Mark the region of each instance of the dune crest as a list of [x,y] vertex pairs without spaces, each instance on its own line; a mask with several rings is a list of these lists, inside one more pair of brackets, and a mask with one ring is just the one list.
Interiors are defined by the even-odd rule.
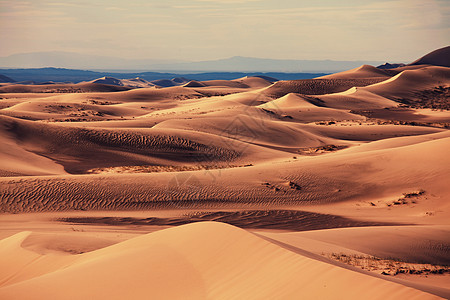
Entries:
[[433,65],[437,66],[450,67],[450,46],[448,46],[433,51],[413,62],[409,65]]

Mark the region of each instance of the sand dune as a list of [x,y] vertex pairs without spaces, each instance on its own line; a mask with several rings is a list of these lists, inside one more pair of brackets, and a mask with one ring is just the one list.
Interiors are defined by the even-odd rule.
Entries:
[[131,88],[105,84],[95,83],[79,83],[77,84],[68,84],[34,85],[12,84],[0,87],[0,93],[76,93],[99,92],[112,92],[129,90]]
[[323,76],[317,78],[320,79],[347,79],[370,78],[375,78],[379,77],[384,78],[388,78],[392,76],[394,72],[387,70],[379,69],[375,67],[368,65],[364,65],[357,68],[342,72]]
[[[183,132],[175,131],[168,135],[166,130],[164,135],[160,135],[157,130],[136,131],[126,130],[119,131],[79,128],[68,128],[63,126],[46,124],[33,125],[30,121],[10,119],[2,116],[3,126],[7,128],[8,133],[14,135],[16,139],[20,140],[23,149],[31,152],[38,153],[42,156],[51,158],[60,164],[64,165],[69,172],[74,173],[97,167],[105,167],[140,164],[161,164],[162,161],[167,160],[190,162],[231,161],[239,155],[236,151],[207,144],[207,137],[196,136],[198,141],[203,139],[203,143],[194,142],[183,137]],[[51,147],[60,148],[56,154]],[[180,151],[185,152],[184,156],[180,155]],[[152,156],[156,159],[153,163]]]
[[187,87],[203,87],[206,85],[202,83],[202,82],[194,80],[192,80],[190,81],[184,85],[182,86]]
[[[433,67],[425,67],[415,70],[406,70],[388,79],[381,82],[362,87],[353,87],[343,92],[319,96],[315,96],[321,100],[322,105],[334,108],[360,110],[395,108],[400,104],[413,107],[436,108],[445,108],[446,88],[449,84],[450,72],[448,68],[432,66]],[[405,114],[410,115],[412,111],[402,110]],[[384,115],[389,116],[389,112],[385,111]],[[416,116],[415,119],[420,120],[421,116]]]
[[297,93],[309,95],[320,95],[332,93],[342,92],[350,88],[357,86],[364,86],[373,84],[384,80],[386,78],[373,78],[351,79],[318,79],[308,80],[286,81],[279,81],[264,90],[264,94],[265,94],[273,98],[278,98],[290,93]]
[[415,61],[410,64],[411,65],[433,65],[437,66],[450,67],[450,58],[449,60],[450,52],[450,46],[446,46],[448,47],[441,48],[431,52]]
[[389,93],[389,95],[398,96],[410,95],[417,91],[435,87],[441,85],[447,85],[450,77],[450,72],[449,68],[439,67],[432,66],[434,67],[427,67],[416,70],[406,70],[391,78],[383,82],[366,87],[367,90],[373,92],[383,94]]
[[124,86],[132,88],[139,88],[150,87],[154,86],[154,84],[143,79],[138,77],[133,79],[118,79],[111,77],[106,76],[101,78],[99,78],[91,81],[89,82],[95,83],[111,85],[120,86]]
[[233,81],[238,82],[244,84],[252,88],[261,88],[269,86],[275,82],[270,80],[269,78],[259,77],[251,77],[247,76],[242,78],[236,79]]
[[[390,282],[343,269],[295,254],[263,240],[240,229],[218,223],[197,223],[146,235],[95,251],[73,256],[58,257],[44,256],[34,264],[30,264],[30,256],[40,257],[38,254],[19,248],[27,234],[19,234],[3,241],[2,251],[9,257],[12,251],[22,265],[14,264],[8,271],[15,274],[15,283],[5,281],[0,289],[0,294],[3,299],[46,299],[50,297],[61,299],[68,299],[74,296],[84,297],[121,299],[130,295],[130,289],[136,298],[149,296],[176,299],[225,299],[236,298],[257,299],[266,298],[289,299],[293,297],[307,297],[334,298],[337,292],[347,299],[395,299],[407,297],[411,299],[434,299],[438,297]],[[21,277],[21,273],[30,274],[28,269],[37,265],[48,265],[46,274],[36,274],[31,278]],[[95,287],[99,285],[104,286],[101,290]],[[93,279],[97,282],[95,286],[91,284]],[[220,260],[215,259],[219,253]],[[356,280],[359,286],[353,285]],[[311,277],[319,279],[311,281]]]
[[0,157],[2,164],[0,172],[1,176],[35,175],[64,174],[66,173],[61,165],[59,165],[52,160],[34,153],[26,150],[17,144],[17,142],[14,137],[9,136],[2,130],[0,137],[1,144],[0,149],[1,152]]

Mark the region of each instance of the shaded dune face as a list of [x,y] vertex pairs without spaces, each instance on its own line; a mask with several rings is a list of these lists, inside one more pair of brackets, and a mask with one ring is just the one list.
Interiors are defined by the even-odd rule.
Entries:
[[409,65],[433,65],[437,66],[450,67],[450,46],[446,46],[448,47],[441,48],[431,52],[415,61]]
[[342,92],[356,86],[365,86],[383,81],[386,78],[363,78],[361,79],[314,79],[308,80],[286,81],[277,82],[272,86],[267,89],[263,92],[274,98],[278,98],[290,93],[299,93],[307,95],[321,95]]
[[166,159],[188,163],[195,162],[230,161],[239,154],[231,149],[225,149],[196,142],[182,137],[180,133],[172,135],[161,135],[156,133],[134,132],[130,130],[120,130],[72,128],[56,125],[41,124],[35,125],[26,121],[18,121],[7,118],[4,123],[5,130],[14,137],[24,149],[51,159],[63,165],[68,173],[84,173],[89,169],[96,167],[106,167],[139,164],[151,164],[152,159]]

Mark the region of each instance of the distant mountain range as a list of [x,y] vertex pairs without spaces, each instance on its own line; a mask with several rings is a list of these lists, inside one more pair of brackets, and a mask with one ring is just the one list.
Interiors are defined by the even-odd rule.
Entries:
[[344,61],[322,60],[290,60],[268,59],[236,56],[230,58],[215,60],[191,62],[179,61],[173,60],[169,61],[149,59],[127,59],[102,56],[86,55],[67,52],[38,52],[34,53],[18,54],[5,57],[0,57],[0,68],[35,68],[50,67],[93,70],[139,71],[179,72],[287,72],[304,73],[302,72],[315,73],[317,72],[326,73],[341,71],[357,67],[364,64],[378,65],[385,62],[375,61]]
[[217,60],[168,64],[164,64],[154,65],[155,69],[175,71],[204,71],[249,72],[324,72],[328,73],[335,72],[357,67],[363,64],[372,64],[377,65],[381,63],[377,61],[344,61],[322,60],[288,60],[268,59],[236,56],[230,58]]
[[0,74],[0,83],[11,83],[15,82],[15,80],[6,76]]
[[[312,61],[280,60],[237,57],[221,60],[197,62],[176,62],[163,64],[148,60],[146,63],[160,69],[172,69],[176,71],[157,72],[116,70],[103,71],[71,69],[50,67],[40,68],[25,68],[26,66],[49,65],[60,65],[67,64],[69,59],[73,59],[69,64],[98,66],[108,64],[109,68],[117,67],[121,64],[132,69],[139,60],[128,60],[104,57],[88,56],[61,52],[51,53],[46,52],[10,56],[5,58],[0,58],[0,83],[16,82],[20,83],[67,82],[77,83],[83,81],[91,81],[97,79],[102,81],[121,80],[128,79],[127,85],[144,86],[151,84],[155,84],[159,86],[168,86],[180,84],[180,82],[173,82],[171,78],[178,78],[183,77],[183,82],[194,80],[202,81],[217,79],[230,80],[247,76],[258,76],[269,77],[280,80],[310,79],[334,73],[342,69],[346,70],[358,67],[369,62],[355,61],[351,62],[337,61]],[[409,64],[387,63],[378,66],[379,69],[392,69],[424,64],[439,66],[450,67],[450,45],[429,53],[417,60]],[[306,72],[290,72],[299,69],[304,70],[311,69],[316,71]],[[11,64],[22,68],[5,68]],[[371,62],[372,65],[377,65],[381,62]],[[144,61],[139,61],[143,63],[140,67],[145,66]],[[256,71],[243,71],[252,69]],[[283,72],[273,70],[285,70]]]
[[36,52],[32,53],[16,54],[4,57],[0,57],[0,68],[42,68],[47,67],[64,68],[92,70],[97,69],[107,69],[112,70],[116,69],[121,70],[147,70],[147,66],[151,66],[156,64],[173,63],[179,63],[183,61],[165,61],[149,59],[142,60],[134,59],[126,59],[113,57],[92,55],[87,55],[68,52]]
[[292,73],[270,72],[213,72],[184,74],[176,73],[146,72],[105,72],[81,70],[58,68],[32,68],[30,69],[0,69],[0,74],[6,77],[4,81],[0,78],[0,82],[11,82],[14,81],[31,84],[33,83],[54,82],[70,82],[77,83],[83,81],[89,81],[104,77],[111,77],[119,79],[141,78],[149,82],[157,80],[170,79],[179,77],[183,77],[187,80],[197,80],[201,81],[219,79],[226,80],[230,80],[247,76],[264,76],[284,80],[308,79],[326,75],[330,73]]

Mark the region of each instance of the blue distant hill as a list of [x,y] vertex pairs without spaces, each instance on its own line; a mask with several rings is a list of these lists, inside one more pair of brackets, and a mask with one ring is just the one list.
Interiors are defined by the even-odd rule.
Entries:
[[18,82],[22,82],[26,81],[39,83],[52,81],[55,82],[71,82],[75,83],[93,80],[101,77],[108,76],[120,79],[125,79],[139,77],[149,81],[165,79],[171,79],[177,77],[183,77],[189,80],[196,80],[200,81],[220,79],[223,80],[230,80],[240,78],[246,76],[264,76],[281,80],[309,79],[330,74],[328,73],[293,73],[271,72],[218,72],[196,73],[189,74],[150,72],[118,72],[96,71],[82,70],[59,68],[34,68],[30,69],[0,69],[0,74],[8,77]]
[[351,69],[366,64],[375,65],[379,65],[383,63],[382,61],[373,61],[367,60],[361,61],[316,60],[276,59],[261,58],[237,56],[215,60],[193,61],[142,59],[90,55],[68,52],[55,51],[51,52],[39,52],[16,54],[4,57],[0,57],[0,68],[37,68],[52,67],[72,69],[97,70],[119,70],[116,72],[127,72],[131,70],[160,72],[181,73],[230,72],[273,72],[296,73],[332,73]]

